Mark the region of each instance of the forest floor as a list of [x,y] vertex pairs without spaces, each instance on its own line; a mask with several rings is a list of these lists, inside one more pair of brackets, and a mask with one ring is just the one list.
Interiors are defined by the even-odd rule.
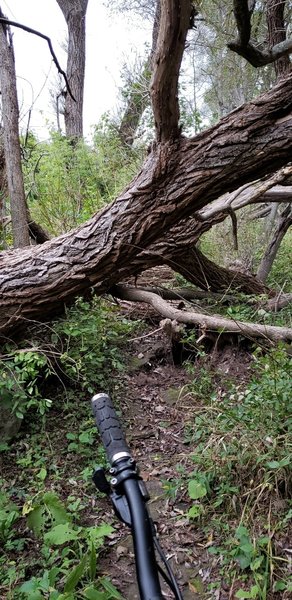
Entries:
[[[230,585],[220,573],[222,558],[208,553],[208,548],[213,544],[215,532],[210,529],[206,530],[200,526],[200,520],[188,519],[188,512],[194,503],[187,493],[187,483],[192,477],[194,470],[193,451],[195,442],[187,434],[188,429],[192,429],[195,415],[201,412],[203,400],[196,400],[188,388],[191,379],[184,366],[174,366],[168,341],[160,332],[150,338],[145,337],[133,343],[135,349],[133,355],[134,370],[124,378],[124,394],[120,404],[123,421],[128,440],[150,494],[149,506],[152,517],[157,525],[161,543],[166,554],[169,558],[186,600],[201,598],[227,599],[232,598],[241,585],[234,580],[231,591]],[[128,600],[139,598],[134,576],[135,570],[131,538],[125,526],[120,528],[121,537],[113,547],[109,556],[102,561],[101,566]],[[213,366],[222,380],[235,376],[237,380],[246,378],[250,367],[250,357],[245,353],[227,347],[226,350],[213,357]],[[213,589],[210,593],[210,584]]]
[[[128,441],[150,494],[149,509],[156,524],[161,544],[173,567],[185,600],[226,600],[235,598],[288,599],[291,590],[287,581],[290,557],[287,509],[290,490],[281,462],[275,478],[271,459],[269,476],[264,475],[263,464],[273,456],[270,452],[271,437],[258,446],[255,431],[260,428],[261,413],[254,415],[251,435],[241,428],[240,418],[249,421],[243,411],[234,417],[239,401],[235,394],[225,416],[223,404],[230,390],[239,390],[252,379],[254,365],[251,349],[228,345],[219,350],[216,346],[207,354],[203,352],[191,355],[187,364],[178,364],[170,340],[161,329],[158,316],[150,309],[122,301],[120,311],[128,319],[146,318],[147,326],[130,340],[124,351],[127,365],[124,371],[116,374],[112,390]],[[14,534],[9,537],[2,558],[3,575],[0,581],[0,598],[67,599],[92,598],[86,587],[69,594],[55,595],[39,579],[40,568],[54,569],[61,555],[60,545],[56,550],[45,551],[22,517],[39,509],[46,529],[50,519],[38,498],[50,491],[57,493],[74,520],[85,528],[110,524],[113,528],[102,542],[97,560],[97,576],[115,585],[125,600],[138,599],[132,542],[128,527],[118,522],[107,499],[96,493],[91,480],[92,465],[104,461],[103,451],[98,446],[87,397],[81,394],[67,407],[54,404],[46,419],[45,431],[40,432],[37,424],[27,422],[18,439],[5,455],[1,468],[2,489],[23,512],[15,518]],[[28,579],[32,584],[24,596],[15,590]],[[84,549],[81,543],[79,547],[81,560]],[[73,568],[68,557],[68,571]],[[165,598],[173,597],[165,591]]]

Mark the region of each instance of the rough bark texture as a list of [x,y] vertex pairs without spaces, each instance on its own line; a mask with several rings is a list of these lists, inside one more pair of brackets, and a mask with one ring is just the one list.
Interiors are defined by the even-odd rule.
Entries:
[[[0,24],[0,80],[2,104],[2,111],[4,138],[4,145],[6,169],[10,203],[14,247],[19,248],[29,245],[29,235],[26,208],[26,203],[22,171],[18,127],[19,113],[16,84],[16,78],[14,56],[12,37],[9,29],[5,24]],[[0,16],[3,17],[3,15],[0,8]]]
[[[268,39],[269,47],[272,48],[278,44],[285,42],[286,38],[286,32],[284,22],[284,13],[286,0],[267,0],[267,5],[266,9],[267,13],[268,35]],[[278,78],[291,69],[291,65],[288,53],[275,61],[274,65],[276,74]]]
[[85,66],[85,23],[88,0],[57,0],[59,6],[62,11],[68,27],[68,40],[67,77],[75,102],[70,95],[66,92],[65,105],[65,128],[67,137],[76,138],[81,138],[83,135],[83,100],[84,88]]
[[157,144],[150,153],[140,173],[116,201],[79,228],[38,247],[5,253],[0,258],[0,331],[6,331],[24,319],[39,318],[56,312],[63,304],[92,285],[96,285],[100,293],[107,290],[114,284],[135,271],[140,253],[150,247],[165,231],[224,193],[236,189],[240,185],[274,171],[286,163],[292,155],[292,79],[286,79],[264,95],[232,112],[215,126],[191,139],[182,138],[173,143]]
[[180,67],[185,46],[186,34],[189,27],[192,13],[192,5],[191,0],[161,0],[161,12],[154,72],[151,85],[151,96],[155,122],[156,134],[158,142],[165,142],[178,138],[180,133],[179,122],[179,116],[178,91],[177,87]]

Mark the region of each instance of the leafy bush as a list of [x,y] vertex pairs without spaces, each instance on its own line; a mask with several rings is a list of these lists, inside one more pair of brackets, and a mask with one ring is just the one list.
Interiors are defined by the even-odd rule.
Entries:
[[68,309],[64,318],[53,322],[47,330],[43,330],[40,323],[38,335],[35,331],[29,347],[26,339],[16,348],[10,344],[4,346],[0,367],[0,393],[2,402],[7,403],[18,417],[22,419],[25,413],[30,409],[44,417],[47,410],[52,404],[52,399],[43,395],[51,396],[50,387],[45,385],[53,376],[56,381],[65,379],[66,387],[84,390],[90,395],[98,390],[111,387],[113,373],[123,370],[122,347],[128,337],[138,326],[137,322],[127,320],[118,314],[114,306],[94,296],[89,302],[79,298],[74,305]]
[[113,199],[125,186],[137,171],[140,165],[143,151],[127,148],[122,144],[116,128],[106,115],[95,128],[93,148],[81,140],[73,144],[70,140],[58,133],[52,132],[50,142],[38,143],[34,136],[30,135],[23,150],[23,169],[26,192],[31,215],[38,222],[52,235],[59,235],[75,227],[89,218],[104,205]]
[[122,347],[128,336],[138,326],[137,322],[129,321],[118,314],[116,307],[101,300],[96,296],[91,301],[77,300],[74,306],[67,311],[66,318],[56,322],[53,326],[54,330],[52,341],[57,345],[61,343],[62,347],[59,359],[63,370],[72,383],[79,386],[90,394],[103,387],[108,388],[113,372],[123,370],[124,366],[122,359]]

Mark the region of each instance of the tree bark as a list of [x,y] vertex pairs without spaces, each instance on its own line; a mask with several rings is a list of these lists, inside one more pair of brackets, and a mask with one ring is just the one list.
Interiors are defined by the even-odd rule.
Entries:
[[[22,170],[18,127],[19,117],[19,112],[17,95],[15,65],[12,38],[10,30],[8,26],[2,23],[0,26],[0,80],[3,114],[4,146],[6,169],[9,195],[10,199],[10,208],[12,224],[13,242],[15,248],[20,248],[29,245],[29,235],[26,204]],[[0,8],[0,17],[4,16]]]
[[[285,42],[286,38],[286,31],[284,21],[284,13],[286,0],[267,0],[267,5],[266,10],[267,14],[268,34],[268,38],[269,48],[271,49],[278,44]],[[291,69],[291,63],[288,54],[284,55],[274,62],[274,65],[277,78],[281,77]]]
[[67,78],[75,101],[67,91],[65,99],[65,128],[67,137],[76,138],[82,138],[83,134],[83,102],[85,69],[85,52],[86,32],[85,23],[88,0],[57,0],[58,5],[62,11],[68,27],[68,43],[67,66]]
[[174,142],[155,145],[146,160],[140,173],[116,201],[77,229],[37,247],[21,251],[8,252],[0,255],[0,331],[5,332],[24,320],[44,317],[61,309],[64,304],[94,284],[100,294],[119,281],[135,272],[141,251],[148,249],[163,233],[219,196],[261,176],[275,171],[290,159],[292,147],[292,79],[287,79],[265,94],[238,108],[213,127],[190,139],[181,138]]
[[283,239],[285,235],[289,229],[292,223],[292,211],[291,206],[289,203],[285,208],[280,216],[278,224],[270,241],[268,244],[263,257],[258,268],[257,275],[257,279],[262,282],[265,283],[271,270],[273,264],[277,254],[278,250]]
[[154,70],[150,89],[156,130],[156,138],[158,142],[167,142],[178,138],[180,134],[179,121],[178,84],[179,71],[184,50],[187,32],[190,25],[191,17],[193,9],[191,0],[161,0],[161,10],[156,55],[154,61]]

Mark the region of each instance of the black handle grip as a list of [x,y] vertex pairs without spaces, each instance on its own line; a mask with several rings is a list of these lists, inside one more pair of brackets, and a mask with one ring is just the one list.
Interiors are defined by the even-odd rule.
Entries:
[[102,441],[106,451],[107,457],[111,465],[124,456],[131,456],[130,450],[127,444],[121,428],[121,426],[111,399],[106,393],[100,393],[93,396],[92,401],[91,400],[94,417],[102,439]]

